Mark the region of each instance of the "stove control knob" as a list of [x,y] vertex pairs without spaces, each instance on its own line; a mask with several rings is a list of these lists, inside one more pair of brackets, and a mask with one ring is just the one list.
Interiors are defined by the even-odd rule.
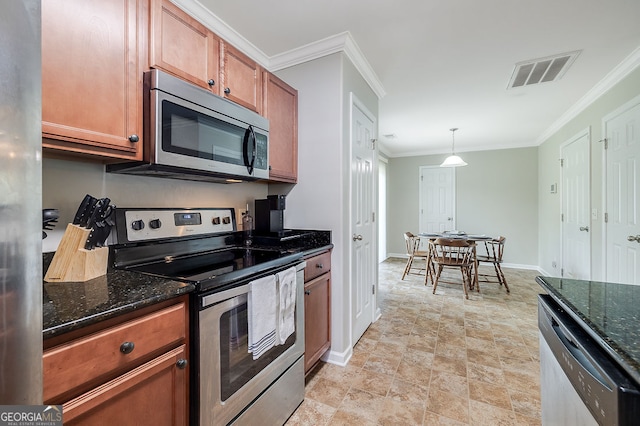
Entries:
[[136,220],[132,222],[131,226],[133,230],[137,231],[141,230],[145,227],[144,222],[143,220]]
[[212,220],[212,224],[214,225],[218,225],[222,222],[221,221],[220,217],[213,217]]
[[231,218],[229,217],[223,217],[222,219],[222,223],[225,224],[230,224],[231,222]]
[[159,229],[161,226],[162,225],[160,219],[154,219],[148,222],[151,229]]

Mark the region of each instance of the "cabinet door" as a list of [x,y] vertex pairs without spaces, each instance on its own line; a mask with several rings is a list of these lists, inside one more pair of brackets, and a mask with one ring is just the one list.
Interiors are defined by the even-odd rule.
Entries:
[[142,76],[145,58],[141,47],[145,47],[146,7],[145,0],[47,0],[42,3],[42,117],[43,147],[81,153],[128,159],[141,159],[142,115]]
[[330,273],[326,273],[305,284],[305,372],[308,372],[327,350],[330,346]]
[[222,95],[226,98],[261,114],[262,100],[262,78],[260,66],[255,62],[227,43],[222,40],[221,67],[221,82],[223,89]]
[[264,94],[263,115],[268,118],[270,123],[269,136],[269,180],[296,183],[297,179],[298,151],[297,153],[298,141],[297,115],[298,109],[298,96],[297,91],[274,75],[265,71],[263,81]]
[[138,424],[161,425],[186,425],[188,421],[188,404],[187,400],[188,378],[188,369],[185,364],[187,357],[184,345],[153,359],[153,360],[91,391],[63,404],[63,420],[65,425],[134,425]]
[[212,90],[215,94],[219,94],[219,58],[220,50],[218,37],[200,23],[173,4],[167,0],[152,0],[151,11],[150,52],[150,65],[154,68],[162,69],[179,77],[207,89]]

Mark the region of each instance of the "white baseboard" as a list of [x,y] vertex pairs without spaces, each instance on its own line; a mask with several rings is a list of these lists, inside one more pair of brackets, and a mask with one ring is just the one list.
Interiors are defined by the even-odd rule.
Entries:
[[388,253],[387,255],[387,259],[392,258],[403,259],[407,259],[408,257],[408,255],[407,254],[397,253]]
[[502,263],[501,266],[505,268],[531,270],[540,271],[539,267],[535,265],[520,264],[508,263]]
[[348,363],[353,354],[353,348],[349,347],[344,352],[340,353],[336,352],[337,351],[330,350],[323,355],[321,359],[327,363],[334,364],[340,366],[345,367]]

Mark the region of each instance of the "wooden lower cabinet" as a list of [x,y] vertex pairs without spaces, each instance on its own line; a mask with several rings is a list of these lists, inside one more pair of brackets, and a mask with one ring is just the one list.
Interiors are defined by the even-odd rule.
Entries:
[[330,251],[308,258],[305,274],[305,373],[309,372],[331,346],[331,294]]
[[187,414],[187,369],[179,367],[181,360],[186,359],[186,346],[182,345],[103,385],[68,402],[63,405],[63,421],[65,425],[137,425],[141,424],[158,425],[186,425]]
[[65,425],[135,425],[142,424],[165,425],[188,425],[189,354],[188,345],[188,298],[184,296],[176,300],[164,302],[121,317],[105,321],[105,325],[97,324],[53,338],[44,342],[43,363],[43,394],[44,404],[63,405],[63,420]]

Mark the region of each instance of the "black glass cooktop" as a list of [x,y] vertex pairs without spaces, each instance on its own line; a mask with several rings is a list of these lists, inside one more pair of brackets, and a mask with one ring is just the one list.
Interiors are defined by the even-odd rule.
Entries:
[[247,248],[231,248],[222,250],[173,257],[168,255],[163,259],[127,267],[128,270],[195,284],[202,290],[207,288],[251,275],[294,262],[301,257],[301,254],[275,250]]

